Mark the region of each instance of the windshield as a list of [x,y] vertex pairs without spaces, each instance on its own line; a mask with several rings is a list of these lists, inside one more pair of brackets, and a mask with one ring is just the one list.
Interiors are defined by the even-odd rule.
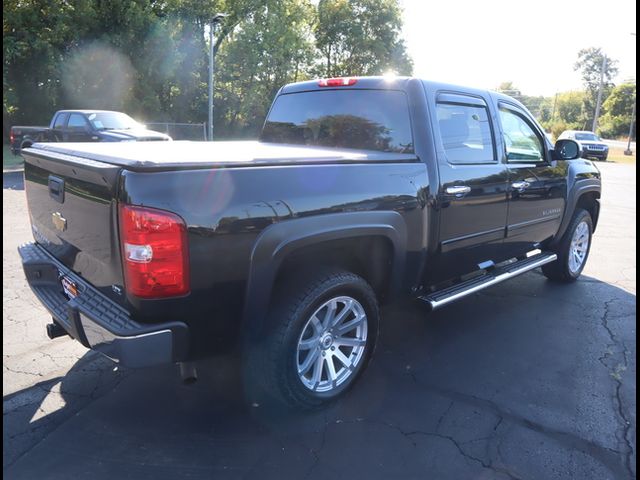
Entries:
[[591,133],[576,133],[575,136],[576,140],[591,141],[599,141],[600,139],[595,134]]
[[114,112],[99,112],[88,115],[88,118],[94,129],[99,130],[113,130],[111,129],[125,130],[139,128],[143,127],[140,124],[124,113]]
[[373,90],[358,90],[348,89],[305,92],[281,95],[277,98],[265,124],[260,140],[265,142],[362,149],[390,152],[413,153],[413,144],[407,99],[405,94],[399,91]]

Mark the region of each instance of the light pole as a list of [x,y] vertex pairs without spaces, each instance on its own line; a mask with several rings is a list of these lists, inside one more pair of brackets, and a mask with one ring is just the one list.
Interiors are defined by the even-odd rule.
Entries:
[[[633,103],[631,120],[629,130],[629,132],[627,148],[623,153],[625,154],[624,155],[628,156],[632,155],[631,146],[631,140],[633,132],[633,126],[635,121],[636,111],[636,110],[637,92],[634,100]],[[631,35],[636,36],[636,33],[631,33]]]
[[212,19],[209,25],[209,60],[208,83],[208,130],[207,139],[212,142],[213,138],[213,108],[214,86],[213,78],[214,70],[214,32],[215,26],[223,20],[228,15],[221,13],[217,13]]
[[[635,120],[636,112],[636,101],[634,100],[633,104],[632,115],[629,130],[629,132],[627,148],[623,153],[625,154],[624,155],[628,156],[632,155],[631,145],[631,141],[633,132],[633,128]],[[637,99],[637,94],[636,97]]]

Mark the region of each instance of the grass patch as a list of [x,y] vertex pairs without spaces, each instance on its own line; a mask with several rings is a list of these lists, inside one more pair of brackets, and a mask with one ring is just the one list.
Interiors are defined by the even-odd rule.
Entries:
[[3,144],[3,169],[13,169],[22,166],[23,162],[23,158],[20,156],[16,156],[11,153],[10,146],[7,144]]
[[633,154],[629,156],[624,155],[625,148],[615,147],[610,147],[609,153],[607,161],[616,162],[616,163],[635,164],[636,162],[636,154],[635,150],[632,150]]

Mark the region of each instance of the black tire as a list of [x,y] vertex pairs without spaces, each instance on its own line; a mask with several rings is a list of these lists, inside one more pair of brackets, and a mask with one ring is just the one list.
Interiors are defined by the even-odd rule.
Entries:
[[[585,209],[576,209],[573,217],[563,237],[557,246],[553,251],[557,254],[558,258],[556,261],[542,266],[542,272],[550,280],[566,283],[570,283],[576,281],[581,274],[587,261],[590,250],[593,230],[593,223],[590,215]],[[577,229],[583,222],[587,225],[588,231],[588,244],[586,248],[586,254],[580,266],[576,269],[572,269],[570,265],[570,257],[572,249],[572,240]]]
[[[315,409],[333,401],[344,393],[353,385],[368,363],[376,345],[380,316],[375,293],[365,280],[350,272],[334,269],[322,271],[305,279],[295,276],[278,288],[267,322],[266,331],[260,340],[249,341],[245,343],[244,363],[245,389],[249,402],[277,404],[300,410]],[[314,313],[327,302],[338,297],[348,297],[356,300],[365,311],[367,327],[364,351],[342,382],[326,392],[313,391],[304,384],[298,373],[299,352],[298,344]],[[321,359],[320,363],[334,360],[328,351],[324,350],[330,360]]]

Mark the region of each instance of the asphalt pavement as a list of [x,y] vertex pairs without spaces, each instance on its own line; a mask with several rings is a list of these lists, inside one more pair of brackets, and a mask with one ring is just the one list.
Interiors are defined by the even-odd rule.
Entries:
[[305,414],[286,412],[262,405],[244,405],[238,363],[231,355],[214,358],[201,370],[198,383],[182,386],[175,367],[125,371],[67,338],[48,340],[44,332],[48,317],[25,284],[15,247],[31,238],[20,172],[3,174],[3,470],[6,479],[252,479],[363,479],[630,479],[636,476],[636,165],[600,164],[604,179],[601,218],[584,275],[575,285],[551,284],[537,270],[467,298],[430,315],[421,304],[405,303],[385,307],[380,342],[370,367],[347,396],[326,410]]

